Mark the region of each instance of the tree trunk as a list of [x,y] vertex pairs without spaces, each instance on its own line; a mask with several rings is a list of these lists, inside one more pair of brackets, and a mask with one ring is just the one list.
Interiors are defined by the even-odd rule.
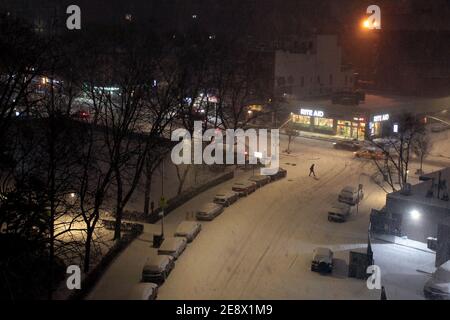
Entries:
[[117,169],[116,173],[117,189],[116,208],[115,212],[116,211],[114,234],[114,240],[119,240],[121,237],[121,228],[123,213],[123,200],[122,202],[123,196],[123,185],[122,180],[120,174]]
[[179,183],[177,191],[177,195],[179,195],[182,193],[184,184],[186,180],[187,175],[191,167],[189,164],[182,175],[180,174],[180,170],[179,166],[176,166],[177,176]]
[[87,235],[85,245],[84,264],[84,272],[87,273],[88,273],[90,269],[91,249],[93,232],[93,228],[88,227],[86,231],[87,231]]
[[151,173],[147,173],[146,176],[145,188],[144,195],[144,216],[147,217],[149,216],[151,196],[152,175]]

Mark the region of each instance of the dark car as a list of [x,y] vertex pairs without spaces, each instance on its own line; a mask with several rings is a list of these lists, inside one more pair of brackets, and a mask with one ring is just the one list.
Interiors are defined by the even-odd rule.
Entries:
[[333,147],[336,149],[341,150],[353,151],[353,152],[357,151],[361,149],[361,145],[357,142],[353,141],[341,141],[333,143]]
[[249,181],[256,183],[258,188],[259,188],[269,183],[271,180],[270,176],[262,175],[256,175],[249,178]]
[[311,271],[316,272],[323,274],[331,273],[333,269],[333,251],[328,248],[316,248],[313,253],[313,259],[311,263]]

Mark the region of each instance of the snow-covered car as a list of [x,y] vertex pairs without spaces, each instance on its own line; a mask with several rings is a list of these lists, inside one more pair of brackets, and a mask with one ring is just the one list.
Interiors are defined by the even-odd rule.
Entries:
[[154,283],[139,283],[132,288],[128,297],[128,300],[154,300],[157,298],[158,290],[158,285]]
[[195,221],[182,221],[178,226],[174,234],[175,237],[181,237],[186,238],[187,242],[189,243],[193,241],[200,232],[202,227],[201,224]]
[[450,260],[449,260],[438,268],[433,274],[430,280],[428,280],[424,287],[424,294],[427,299],[446,300],[450,300]]
[[333,205],[329,211],[328,212],[328,221],[333,222],[346,222],[352,214],[353,212],[353,207],[343,203],[338,203],[334,205]]
[[256,175],[249,178],[249,181],[256,183],[257,187],[259,188],[269,183],[270,181],[270,176],[264,175]]
[[153,254],[149,257],[148,257],[144,265],[142,273],[142,281],[144,282],[163,283],[173,269],[175,265],[175,260],[172,256],[166,255],[159,255]]
[[436,133],[442,132],[447,130],[450,129],[450,126],[448,125],[442,124],[444,123],[438,123],[440,124],[436,124],[432,125],[431,130],[431,132]]
[[247,196],[255,191],[257,187],[256,183],[255,183],[251,181],[239,181],[241,182],[237,182],[232,186],[232,190],[238,193],[240,197]]
[[332,250],[328,248],[323,248],[319,247],[321,248],[316,248],[313,252],[313,259],[311,265],[311,271],[316,272],[323,273],[331,273],[333,269],[333,255],[334,255]]
[[357,151],[361,149],[361,144],[355,141],[339,141],[332,144],[335,149],[342,150],[353,151]]
[[351,186],[347,186],[343,188],[339,194],[338,198],[339,202],[348,204],[353,206],[357,204],[361,201],[362,201],[364,197],[364,193],[362,189],[359,189]]
[[229,206],[238,200],[239,196],[239,194],[233,191],[224,191],[216,194],[213,202],[222,206],[227,207]]
[[200,209],[196,212],[196,218],[197,220],[206,221],[211,221],[213,220],[224,211],[223,206],[215,203],[209,203],[207,204],[206,204]]
[[365,149],[355,152],[354,153],[354,154],[356,158],[360,158],[374,160],[383,160],[387,157],[386,156],[384,152],[380,150]]
[[286,177],[287,175],[287,170],[284,169],[280,167],[277,172],[273,175],[270,176],[271,181],[275,181]]
[[187,239],[183,237],[167,237],[163,242],[158,250],[158,255],[167,255],[171,256],[176,259],[181,255],[186,248],[187,244]]

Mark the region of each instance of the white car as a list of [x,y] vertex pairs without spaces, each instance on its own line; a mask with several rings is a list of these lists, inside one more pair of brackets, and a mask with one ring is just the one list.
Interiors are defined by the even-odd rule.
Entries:
[[139,283],[132,288],[128,297],[128,300],[154,300],[157,298],[158,290],[158,285],[154,283]]
[[433,274],[430,280],[425,284],[424,289],[424,294],[427,299],[450,300],[450,260],[449,260],[438,268]]
[[234,203],[235,202],[239,199],[239,194],[233,191],[226,191],[222,192],[219,192],[219,193],[215,195],[214,202],[214,203],[227,207]]
[[345,203],[351,205],[355,205],[359,203],[364,197],[364,193],[362,189],[360,189],[350,186],[345,186],[347,187],[343,188],[339,194],[338,198],[339,202]]
[[178,226],[174,234],[175,237],[181,237],[186,238],[187,242],[189,243],[193,241],[200,232],[202,227],[201,224],[195,221],[182,221]]
[[346,222],[352,214],[353,212],[353,207],[347,204],[343,203],[338,203],[334,205],[333,205],[329,211],[328,214],[328,221],[333,222]]
[[219,215],[223,212],[223,206],[215,203],[208,203],[196,212],[196,216],[197,220],[207,221],[211,221],[213,220]]
[[164,255],[159,255],[153,254],[149,257],[148,257],[144,265],[142,273],[142,281],[144,282],[163,283],[173,269],[175,265],[175,260],[172,256]]
[[313,252],[313,259],[311,265],[311,271],[318,272],[323,274],[327,273],[331,273],[333,269],[333,255],[334,255],[332,250],[328,248],[316,248]]
[[186,238],[178,237],[169,237],[163,240],[163,242],[158,250],[158,255],[167,255],[171,256],[175,259],[179,259],[178,258],[183,252],[186,248],[187,244],[187,240]]

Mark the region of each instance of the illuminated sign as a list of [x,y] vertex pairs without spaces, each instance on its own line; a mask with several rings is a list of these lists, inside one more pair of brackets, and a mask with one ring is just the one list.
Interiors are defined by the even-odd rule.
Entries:
[[303,116],[319,117],[322,118],[324,117],[324,112],[319,110],[305,109],[300,109],[300,114]]
[[393,128],[393,132],[396,133],[400,132],[399,131],[399,125],[398,124],[394,124]]
[[379,122],[388,121],[390,119],[390,115],[388,114],[383,114],[385,115],[380,115],[374,116],[374,122]]

